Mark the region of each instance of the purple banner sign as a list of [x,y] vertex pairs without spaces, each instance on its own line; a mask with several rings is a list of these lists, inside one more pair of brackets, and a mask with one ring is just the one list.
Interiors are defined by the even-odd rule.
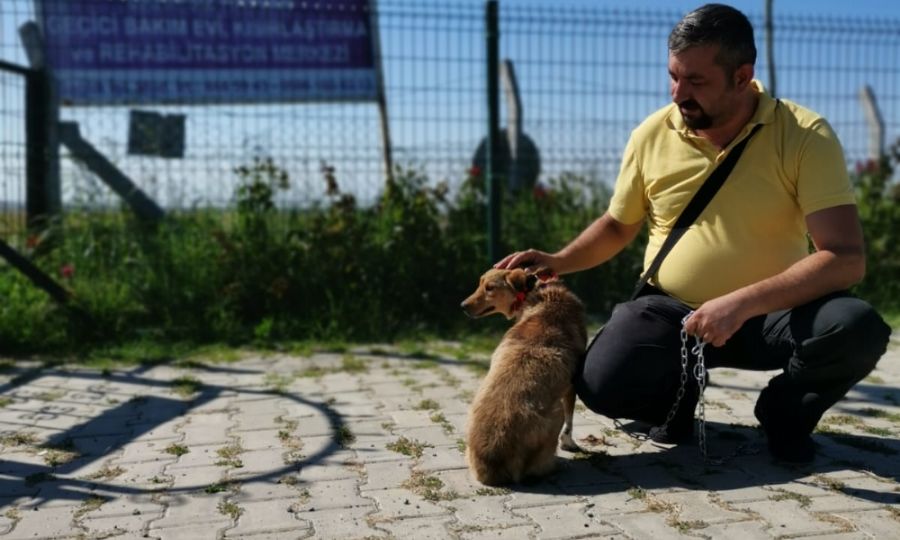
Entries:
[[378,63],[371,0],[35,0],[51,66],[59,82],[63,104],[187,104],[253,102],[376,100],[378,96]]

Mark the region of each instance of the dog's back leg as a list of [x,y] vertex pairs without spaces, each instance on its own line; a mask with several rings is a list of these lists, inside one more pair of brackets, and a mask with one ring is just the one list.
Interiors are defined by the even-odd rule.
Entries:
[[559,436],[559,445],[562,450],[573,452],[581,451],[581,449],[574,440],[572,435],[573,431],[573,420],[576,395],[574,386],[570,386],[564,395],[562,401],[564,416],[564,423],[562,431]]

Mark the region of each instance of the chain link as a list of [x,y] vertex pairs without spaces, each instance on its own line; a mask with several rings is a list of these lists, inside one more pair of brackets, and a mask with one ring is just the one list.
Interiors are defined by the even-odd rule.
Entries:
[[[705,463],[716,465],[721,465],[732,458],[743,453],[756,453],[746,451],[745,445],[741,445],[729,456],[717,458],[710,458],[707,451],[706,423],[705,414],[705,401],[704,396],[707,379],[707,368],[705,362],[704,349],[707,344],[701,338],[694,336],[695,344],[689,351],[698,359],[693,368],[693,375],[698,385],[698,399],[696,413],[696,417],[698,424],[698,443]],[[686,392],[689,366],[688,335],[684,326],[694,311],[690,311],[682,320],[680,333],[681,343],[681,371],[680,386],[674,403],[661,429],[666,429],[675,415]]]

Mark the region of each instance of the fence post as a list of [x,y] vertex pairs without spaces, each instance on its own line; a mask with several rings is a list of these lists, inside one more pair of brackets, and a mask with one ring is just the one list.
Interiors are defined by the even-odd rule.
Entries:
[[37,24],[29,21],[20,27],[19,32],[32,70],[26,79],[25,113],[26,117],[26,222],[30,232],[44,228],[52,218],[60,214],[61,205],[58,123],[59,117],[59,105],[55,82],[47,60],[43,41]]
[[771,96],[777,97],[777,85],[774,46],[774,34],[773,11],[773,0],[766,0],[765,5],[765,34],[768,74],[769,79],[768,84],[768,89]]
[[499,116],[499,39],[498,6],[497,0],[488,0],[485,5],[486,49],[488,127],[486,150],[486,185],[488,200],[487,233],[488,237],[488,260],[491,265],[498,260],[500,255],[501,199],[501,190],[502,182],[500,176],[501,162]]
[[861,88],[859,97],[862,105],[868,126],[869,140],[869,157],[877,162],[883,158],[885,145],[885,130],[884,121],[876,100],[874,93],[869,85],[865,85]]

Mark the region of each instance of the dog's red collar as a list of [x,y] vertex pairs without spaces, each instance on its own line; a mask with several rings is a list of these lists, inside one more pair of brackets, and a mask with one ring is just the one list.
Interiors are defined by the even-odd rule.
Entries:
[[526,295],[534,289],[537,280],[544,282],[558,277],[556,273],[552,271],[548,271],[542,273],[529,275],[526,281],[526,290],[516,292],[516,299],[511,308],[512,313],[520,310],[525,303]]

